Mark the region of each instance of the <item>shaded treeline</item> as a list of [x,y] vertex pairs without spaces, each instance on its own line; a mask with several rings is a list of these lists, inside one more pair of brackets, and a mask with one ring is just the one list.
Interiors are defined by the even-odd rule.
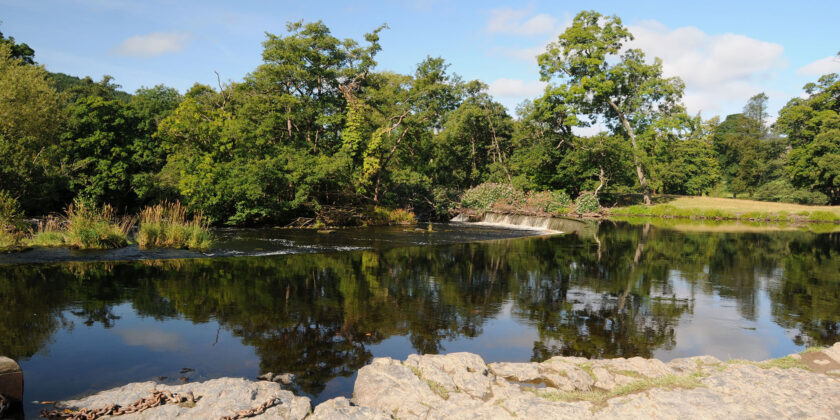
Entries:
[[[807,96],[790,100],[773,126],[768,125],[767,96],[761,93],[749,99],[743,113],[705,121],[684,111],[682,80],[662,76],[662,63],[624,45],[633,37],[618,18],[583,11],[539,58],[540,74],[548,84],[542,97],[521,104],[515,118],[487,93],[487,85],[452,74],[442,58],[428,57],[419,61],[413,74],[395,74],[375,67],[384,25],[365,35],[363,41],[335,38],[323,23],[290,22],[284,35],[266,34],[261,64],[238,82],[219,81],[215,86],[197,84],[183,93],[162,85],[124,93],[109,76],[98,82],[47,71],[35,63],[33,49],[0,34],[0,188],[18,199],[29,216],[60,210],[77,197],[128,212],[164,200],[184,202],[192,212],[200,210],[215,223],[234,224],[269,223],[322,212],[329,208],[374,205],[411,208],[420,215],[444,216],[463,190],[485,182],[509,183],[522,190],[563,190],[574,198],[582,191],[641,193],[748,195],[762,199],[815,203],[840,203],[840,101],[837,75],[828,75],[805,87]],[[576,129],[593,126],[602,132],[591,136],[574,135]]]

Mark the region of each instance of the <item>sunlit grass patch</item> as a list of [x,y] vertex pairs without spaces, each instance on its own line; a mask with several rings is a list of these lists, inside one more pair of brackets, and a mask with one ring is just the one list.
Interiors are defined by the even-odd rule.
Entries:
[[409,210],[399,208],[393,209],[389,209],[384,207],[376,206],[366,212],[364,219],[363,224],[368,225],[408,225],[415,224],[417,221],[415,214]]
[[773,368],[786,369],[797,368],[805,370],[811,370],[801,359],[799,359],[789,356],[783,356],[785,357],[758,362],[740,359],[732,359],[723,363],[720,368],[724,370],[727,365],[744,364],[753,365],[763,369],[769,369]]
[[108,205],[98,207],[80,200],[76,200],[67,209],[63,218],[52,217],[40,222],[28,243],[33,246],[57,247],[64,246],[80,249],[107,249],[123,247],[129,244],[128,237],[134,223],[134,219],[130,217],[118,217],[112,207]]
[[188,217],[186,208],[178,202],[174,203],[164,203],[144,208],[140,214],[140,222],[136,236],[136,240],[140,248],[182,248],[204,250],[209,249],[215,240],[209,230],[209,225],[200,212],[195,214],[192,218]]

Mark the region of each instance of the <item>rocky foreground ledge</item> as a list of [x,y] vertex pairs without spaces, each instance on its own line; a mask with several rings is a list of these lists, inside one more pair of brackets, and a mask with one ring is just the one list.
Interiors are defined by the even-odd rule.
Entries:
[[235,418],[260,405],[272,405],[254,418],[314,419],[469,419],[694,418],[840,418],[840,342],[832,347],[760,362],[737,360],[723,361],[710,356],[677,359],[670,362],[642,358],[599,360],[571,357],[555,357],[541,363],[485,363],[480,356],[468,353],[441,355],[409,356],[404,362],[380,357],[359,371],[352,399],[336,398],[325,402],[312,409],[308,398],[297,396],[274,382],[227,378],[176,386],[166,386],[151,382],[130,384],[79,400],[62,402],[60,406],[70,408],[95,408],[113,404],[127,405],[155,390],[192,394],[198,399],[192,404],[165,404],[140,413],[124,415],[118,418]]

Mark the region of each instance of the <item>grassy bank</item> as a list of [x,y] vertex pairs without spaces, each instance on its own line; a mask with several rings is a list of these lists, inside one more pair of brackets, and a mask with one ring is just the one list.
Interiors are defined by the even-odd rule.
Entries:
[[614,207],[606,211],[611,216],[646,217],[677,218],[707,220],[731,220],[790,223],[815,222],[840,223],[840,207],[834,206],[813,206],[787,203],[769,202],[713,197],[682,197],[664,197],[659,200],[660,204],[650,206],[638,205]]

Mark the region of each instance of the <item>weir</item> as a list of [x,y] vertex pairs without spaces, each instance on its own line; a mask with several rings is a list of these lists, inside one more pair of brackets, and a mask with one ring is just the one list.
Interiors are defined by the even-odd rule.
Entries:
[[597,230],[597,224],[593,222],[570,218],[560,217],[550,217],[510,214],[503,214],[488,212],[480,215],[473,215],[459,214],[450,220],[451,223],[465,223],[478,225],[504,227],[505,228],[535,230],[557,233],[575,234],[582,235],[591,235],[593,231]]

